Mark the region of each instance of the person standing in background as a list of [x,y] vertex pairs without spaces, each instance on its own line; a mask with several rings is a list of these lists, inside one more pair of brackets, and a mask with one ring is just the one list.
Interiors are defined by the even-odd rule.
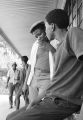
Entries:
[[13,93],[15,90],[15,96],[18,90],[19,83],[20,77],[20,72],[17,68],[17,65],[15,61],[12,65],[12,69],[9,70],[7,74],[7,81],[6,88],[10,89],[9,90],[9,98],[10,110],[13,106]]
[[20,96],[23,95],[25,103],[26,106],[29,102],[28,97],[29,92],[28,88],[28,84],[25,91],[22,90],[23,86],[25,81],[26,75],[28,68],[29,65],[27,64],[28,60],[28,57],[26,56],[22,56],[21,59],[23,68],[20,72],[20,85],[16,95],[16,99],[15,97],[16,101],[16,110],[18,110],[20,106]]

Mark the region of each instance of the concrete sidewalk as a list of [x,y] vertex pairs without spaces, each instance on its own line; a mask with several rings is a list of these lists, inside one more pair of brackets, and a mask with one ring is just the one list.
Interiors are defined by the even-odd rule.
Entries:
[[[6,120],[6,116],[10,113],[14,111],[15,111],[15,107],[12,108],[14,109],[9,109],[8,95],[0,95],[0,120]],[[21,98],[21,107],[24,106],[24,101],[22,97]]]

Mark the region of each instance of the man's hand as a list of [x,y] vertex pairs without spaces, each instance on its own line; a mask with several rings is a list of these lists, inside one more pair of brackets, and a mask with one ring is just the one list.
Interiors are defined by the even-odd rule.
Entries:
[[34,100],[31,100],[31,101],[27,108],[26,109],[26,110],[30,109],[35,105],[39,104],[42,100],[44,97],[46,93],[44,90],[40,95],[37,95],[37,96],[32,99]]
[[56,49],[49,43],[45,42],[45,47],[47,50],[52,52],[53,53],[57,52],[56,51]]
[[34,97],[32,101],[31,99],[31,101],[27,107],[26,110],[33,108],[32,107],[40,102],[40,99],[39,101],[37,96],[35,99]]

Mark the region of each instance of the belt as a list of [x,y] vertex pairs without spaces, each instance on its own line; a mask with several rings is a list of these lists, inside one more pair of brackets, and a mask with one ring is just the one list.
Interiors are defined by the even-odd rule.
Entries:
[[50,71],[39,68],[35,68],[35,70],[37,70],[43,73],[50,73]]

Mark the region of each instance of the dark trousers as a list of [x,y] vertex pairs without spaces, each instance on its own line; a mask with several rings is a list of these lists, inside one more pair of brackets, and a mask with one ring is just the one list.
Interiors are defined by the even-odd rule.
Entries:
[[23,108],[8,115],[6,119],[7,120],[62,120],[67,117],[78,111],[79,111],[81,106],[73,104],[65,100],[54,98],[56,99],[50,98],[45,98],[45,99],[41,101],[41,102],[30,109],[28,110],[26,110],[26,107]]
[[20,98],[19,95],[16,99],[16,96],[18,92],[20,85],[18,82],[15,86],[15,103],[16,109],[18,109],[20,104]]
[[28,99],[29,92],[28,85],[26,91],[22,93],[25,101],[25,105],[28,105],[29,103],[29,97]]
[[8,85],[9,91],[9,103],[11,107],[13,104],[13,97],[14,87],[13,83],[9,83]]
[[[19,94],[15,99],[16,109],[19,109],[20,105],[20,97],[22,94],[25,102],[25,105],[28,105],[29,104],[28,93],[29,95],[28,87],[27,85],[27,88],[25,92],[20,91],[22,92],[20,93]],[[19,85],[18,88],[19,90]]]
[[9,103],[11,107],[13,104],[13,94],[15,90],[15,96],[18,90],[18,83],[16,84],[10,83],[8,84],[9,92]]

